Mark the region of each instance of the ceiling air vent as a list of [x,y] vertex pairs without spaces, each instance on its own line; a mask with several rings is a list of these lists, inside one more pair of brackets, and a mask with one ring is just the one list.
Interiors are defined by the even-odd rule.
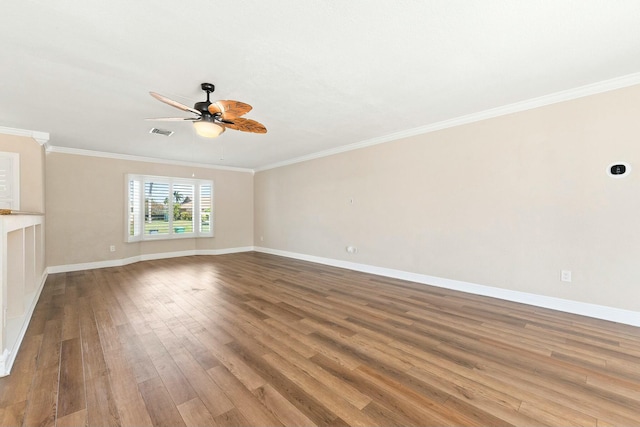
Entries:
[[162,135],[166,136],[170,136],[175,132],[168,130],[155,128],[151,128],[151,129],[149,132],[149,133]]

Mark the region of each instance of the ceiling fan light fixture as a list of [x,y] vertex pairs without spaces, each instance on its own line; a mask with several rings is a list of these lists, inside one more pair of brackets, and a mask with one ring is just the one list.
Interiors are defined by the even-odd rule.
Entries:
[[217,137],[225,131],[224,127],[214,122],[212,117],[203,117],[202,119],[192,123],[198,135],[207,138],[213,138]]
[[193,123],[196,133],[200,136],[207,138],[216,138],[228,128],[239,131],[262,134],[267,132],[266,126],[254,120],[241,117],[253,109],[250,105],[240,101],[230,100],[220,100],[213,103],[210,100],[210,95],[215,89],[214,85],[209,83],[201,83],[202,90],[206,92],[207,97],[205,101],[195,103],[193,108],[167,98],[154,92],[150,92],[151,96],[162,102],[180,110],[193,113],[196,117],[184,118],[166,118],[148,119],[146,120],[169,121],[189,121]]

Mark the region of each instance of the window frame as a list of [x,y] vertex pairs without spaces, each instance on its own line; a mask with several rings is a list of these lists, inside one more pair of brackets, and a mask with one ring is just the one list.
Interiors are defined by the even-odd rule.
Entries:
[[[137,174],[125,174],[125,242],[153,241],[192,238],[201,238],[214,237],[214,184],[212,180]],[[147,182],[168,185],[168,201],[167,206],[168,214],[168,232],[156,234],[145,233],[145,190]],[[193,187],[192,217],[193,231],[189,232],[177,232],[173,225],[173,216],[175,201],[173,197],[174,185],[188,185]],[[202,231],[201,215],[203,211],[202,200],[201,201],[202,187],[210,187],[210,194],[209,231]],[[132,185],[138,189],[137,200],[133,201],[131,192],[132,182],[137,182]],[[133,235],[131,228],[133,224]],[[135,209],[137,204],[137,212]]]

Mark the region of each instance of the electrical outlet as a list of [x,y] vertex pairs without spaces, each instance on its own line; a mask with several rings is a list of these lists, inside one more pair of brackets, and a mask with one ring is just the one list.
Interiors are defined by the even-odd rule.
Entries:
[[562,270],[561,273],[561,281],[566,282],[571,282],[572,278],[571,277],[572,274],[571,271],[567,270]]
[[116,249],[115,245],[110,245],[110,252],[115,252],[116,250]]

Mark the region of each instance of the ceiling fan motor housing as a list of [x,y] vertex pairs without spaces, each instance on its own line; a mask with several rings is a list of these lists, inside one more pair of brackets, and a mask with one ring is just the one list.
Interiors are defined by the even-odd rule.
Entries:
[[208,100],[206,101],[198,102],[194,104],[194,109],[200,112],[203,116],[206,115],[211,115],[208,109],[209,105],[213,104]]
[[210,98],[210,94],[215,90],[215,86],[210,83],[201,83],[201,89],[207,93],[207,100],[202,102],[198,102],[194,104],[194,109],[198,110],[203,116],[209,116],[211,115],[208,109],[209,105],[211,105]]

